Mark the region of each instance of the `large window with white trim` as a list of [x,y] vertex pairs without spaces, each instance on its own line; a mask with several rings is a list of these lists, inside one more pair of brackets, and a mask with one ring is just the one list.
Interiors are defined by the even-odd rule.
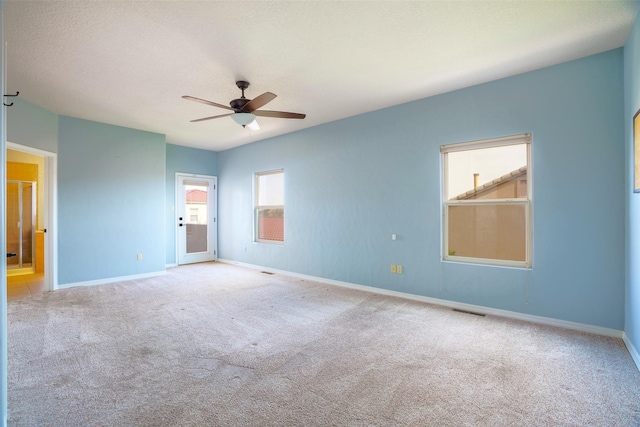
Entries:
[[532,207],[531,134],[524,134],[514,136],[441,146],[443,195],[443,256],[445,260],[523,267],[531,267],[532,229]]
[[273,171],[255,173],[255,239],[257,242],[280,243],[284,242],[284,170],[275,170]]

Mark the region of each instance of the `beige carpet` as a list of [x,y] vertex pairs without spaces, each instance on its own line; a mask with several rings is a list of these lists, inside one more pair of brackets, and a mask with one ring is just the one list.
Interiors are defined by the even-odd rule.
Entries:
[[208,263],[169,269],[167,276],[98,286],[67,289],[10,303],[8,308],[9,382],[9,426],[491,426],[640,426],[640,375],[621,340],[488,316],[481,317],[431,305],[329,286],[229,265]]

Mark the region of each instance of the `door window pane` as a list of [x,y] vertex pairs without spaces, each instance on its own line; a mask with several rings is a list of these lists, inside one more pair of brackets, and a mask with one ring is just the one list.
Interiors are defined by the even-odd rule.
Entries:
[[184,212],[189,212],[189,219],[186,223],[186,252],[189,253],[207,252],[208,220],[207,210],[208,190],[208,183],[205,182],[200,185],[196,182],[190,180],[190,184],[185,186],[186,198],[186,206]]

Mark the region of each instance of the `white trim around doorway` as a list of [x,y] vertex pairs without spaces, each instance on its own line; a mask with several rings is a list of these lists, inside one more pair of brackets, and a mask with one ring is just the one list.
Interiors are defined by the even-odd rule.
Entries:
[[45,243],[45,269],[44,267],[45,290],[50,291],[58,290],[57,253],[57,156],[58,154],[6,141],[6,149],[13,150],[44,157],[45,171],[44,211]]

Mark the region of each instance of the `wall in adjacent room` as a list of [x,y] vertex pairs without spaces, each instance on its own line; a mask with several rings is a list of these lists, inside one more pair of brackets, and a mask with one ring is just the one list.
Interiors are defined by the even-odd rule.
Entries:
[[175,205],[175,189],[176,173],[186,173],[213,176],[217,176],[218,171],[217,168],[218,155],[216,152],[186,147],[169,144],[166,145],[166,215],[167,219],[166,226],[166,264],[171,265],[176,264],[176,236]]
[[624,49],[625,104],[625,117],[626,178],[625,192],[626,196],[626,222],[627,228],[626,239],[626,272],[625,317],[625,334],[635,349],[636,364],[640,367],[640,358],[637,352],[640,351],[640,264],[638,260],[640,256],[640,193],[633,193],[634,179],[634,154],[633,125],[632,118],[640,109],[640,17],[638,17],[631,31]]
[[[165,271],[165,139],[164,135],[63,116],[59,117],[58,177],[58,219],[59,285]],[[137,254],[142,254],[142,261],[137,261]]]
[[[621,330],[624,322],[624,194],[623,49],[611,51],[505,79],[322,125],[219,153],[219,258],[335,280]],[[440,145],[532,132],[533,133],[533,266],[532,270],[441,262]],[[253,173],[281,168],[285,171],[285,245],[272,245],[253,242]],[[403,275],[390,273],[390,264],[403,264]]]

